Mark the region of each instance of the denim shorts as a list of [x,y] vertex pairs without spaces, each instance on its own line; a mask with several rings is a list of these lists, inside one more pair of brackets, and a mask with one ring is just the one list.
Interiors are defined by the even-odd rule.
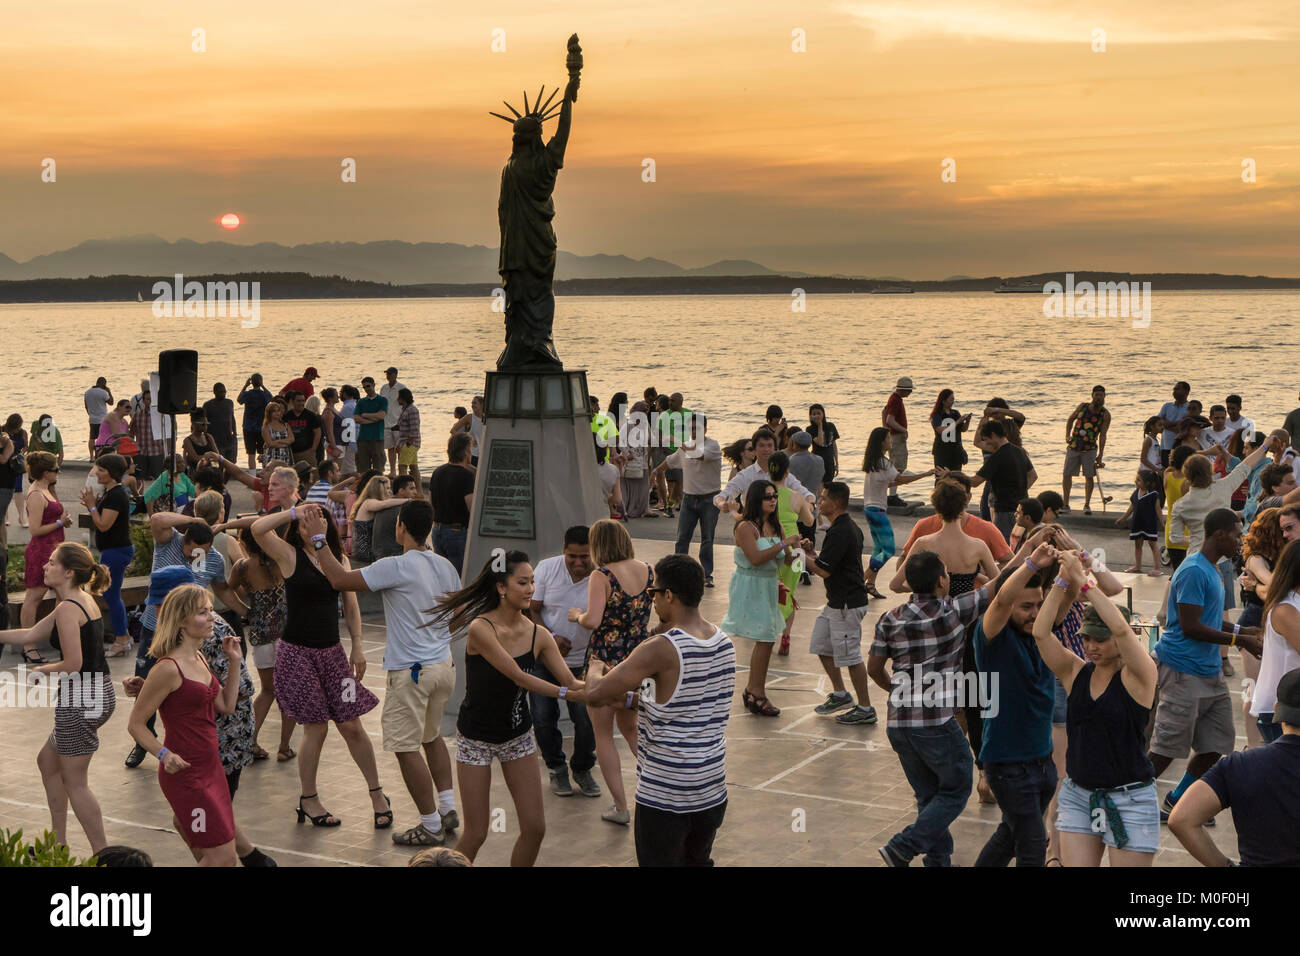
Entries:
[[[1124,791],[1111,791],[1109,795],[1115,805],[1128,836],[1128,842],[1122,849],[1154,854],[1158,850],[1161,826],[1155,781],[1146,786]],[[1067,777],[1062,783],[1058,797],[1058,812],[1056,827],[1058,831],[1100,836],[1107,847],[1116,847],[1116,840],[1107,814],[1099,814],[1095,822],[1104,829],[1096,829],[1090,807],[1091,791],[1081,787]]]

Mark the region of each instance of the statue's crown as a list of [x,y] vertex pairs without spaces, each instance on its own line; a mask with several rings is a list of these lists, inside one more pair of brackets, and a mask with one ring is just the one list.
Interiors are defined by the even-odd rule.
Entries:
[[530,135],[540,131],[542,122],[553,117],[562,107],[563,101],[551,107],[551,102],[559,90],[554,89],[543,105],[542,98],[545,89],[543,85],[531,107],[525,90],[523,94],[525,109],[522,114],[508,102],[504,101],[506,107],[514,114],[513,118],[489,110],[492,115],[511,123],[516,134]]

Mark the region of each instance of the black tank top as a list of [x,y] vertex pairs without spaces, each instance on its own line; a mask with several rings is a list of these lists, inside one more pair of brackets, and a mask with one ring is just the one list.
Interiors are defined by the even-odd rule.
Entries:
[[[457,730],[461,736],[474,740],[496,744],[505,743],[531,730],[531,714],[526,690],[496,669],[483,655],[466,653],[466,695],[458,713]],[[536,623],[533,625],[530,650],[513,660],[524,672],[531,671],[535,660]]]
[[311,648],[328,648],[339,642],[338,615],[338,595],[325,576],[316,568],[305,554],[300,552],[297,557],[294,572],[284,583],[287,617],[282,639],[290,644]]
[[[87,619],[80,624],[80,640],[82,659],[80,673],[91,674],[108,674],[109,670],[106,660],[103,635],[103,617],[91,619],[87,611],[79,602],[70,601],[62,603],[73,603]],[[52,645],[61,651],[60,643],[56,627],[51,636]]]
[[1132,783],[1152,780],[1154,769],[1146,753],[1143,739],[1151,710],[1131,698],[1117,671],[1097,701],[1091,699],[1090,684],[1095,664],[1088,661],[1076,676],[1068,698],[1067,711],[1067,775],[1079,786],[1089,790],[1109,789]]

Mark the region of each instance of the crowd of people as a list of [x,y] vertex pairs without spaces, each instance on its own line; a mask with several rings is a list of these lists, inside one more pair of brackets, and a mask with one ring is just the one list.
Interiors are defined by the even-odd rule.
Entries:
[[[917,797],[918,819],[879,849],[887,865],[951,865],[951,826],[974,790],[1003,814],[976,865],[1100,865],[1150,865],[1163,821],[1202,863],[1229,863],[1202,831],[1220,809],[1232,808],[1243,863],[1300,862],[1295,813],[1284,798],[1300,765],[1300,460],[1287,427],[1258,432],[1233,394],[1202,419],[1185,382],[1147,426],[1122,526],[1129,527],[1136,573],[1149,549],[1152,575],[1173,570],[1158,622],[1140,622],[1113,600],[1125,585],[1059,523],[1080,470],[1089,514],[1111,422],[1101,385],[1068,417],[1062,489],[1029,493],[1040,477],[1021,445],[1026,415],[994,397],[974,426],[945,388],[931,410],[933,467],[909,472],[908,376],[888,396],[862,458],[864,531],[853,518],[839,455],[840,433],[817,404],[798,428],[774,404],[750,436],[720,446],[680,393],[592,401],[591,432],[610,515],[541,547],[551,558],[509,550],[476,569],[462,567],[485,411],[481,397],[453,412],[445,463],[420,482],[420,414],[393,366],[378,392],[372,378],[315,393],[313,367],[273,394],[254,373],[232,402],[218,382],[172,463],[165,458],[169,417],[153,413],[148,381],[133,399],[115,402],[103,378],[85,394],[93,468],[83,495],[97,552],[62,538],[70,520],[54,492],[63,442],[44,415],[29,438],[13,415],[0,435],[0,458],[30,529],[20,627],[0,632],[38,671],[64,677],[52,735],[37,757],[58,839],[65,840],[69,804],[95,852],[109,845],[86,771],[116,702],[107,660],[135,652],[129,769],[153,756],[176,829],[201,866],[275,866],[241,831],[232,806],[243,768],[272,756],[259,740],[272,707],[281,712],[277,762],[298,761],[298,823],[339,827],[317,785],[322,746],[333,723],[365,781],[374,820],[398,845],[438,849],[458,829],[457,851],[472,863],[489,835],[492,764],[499,764],[518,817],[512,864],[532,865],[546,836],[537,751],[558,796],[610,793],[603,820],[631,828],[642,865],[707,865],[726,810],[725,733],[736,688],[736,637],[752,642],[741,706],[758,717],[780,716],[766,689],[772,654],[788,655],[794,617],[819,576],[825,596],[809,645],[832,688],[815,712],[849,726],[877,724],[870,683],[888,694],[887,736]],[[362,717],[380,704],[363,682],[367,669],[357,591],[380,594],[386,623],[382,747],[393,754],[420,821],[399,829]],[[133,511],[144,516],[154,553],[137,644],[121,594]],[[656,513],[678,520],[674,553],[652,566],[637,558],[626,520]],[[719,522],[735,541],[724,619],[705,621],[699,606],[714,581],[713,543]],[[1235,751],[1227,648],[1239,646],[1249,681],[1250,751]],[[889,518],[903,485],[927,479],[934,515],[919,520],[900,550]],[[451,642],[464,639],[466,683],[453,759],[439,725],[456,687]],[[905,602],[879,614],[865,658],[862,637],[885,574]],[[1183,779],[1159,802],[1155,778],[1191,754]],[[636,792],[625,792],[617,735],[636,757]],[[253,492],[257,513],[233,515],[229,481]],[[238,464],[235,403],[242,404],[247,468]],[[628,415],[654,421],[655,436],[629,437]],[[574,727],[570,756],[558,727],[561,701]],[[47,591],[56,595],[55,612],[36,620]],[[1235,623],[1224,616],[1238,591],[1243,609]],[[40,647],[51,637],[61,658],[47,662]],[[970,469],[966,433],[982,464]]]

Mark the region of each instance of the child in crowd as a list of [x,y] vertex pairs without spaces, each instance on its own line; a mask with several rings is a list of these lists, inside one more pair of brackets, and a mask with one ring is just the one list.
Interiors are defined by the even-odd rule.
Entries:
[[1134,564],[1124,570],[1130,573],[1142,573],[1142,555],[1144,543],[1150,547],[1153,568],[1147,572],[1148,576],[1162,576],[1158,550],[1159,530],[1163,523],[1159,499],[1160,477],[1155,471],[1143,468],[1138,471],[1135,480],[1135,489],[1130,498],[1130,504],[1124,515],[1116,521],[1116,527],[1123,527],[1127,522],[1134,547]]

